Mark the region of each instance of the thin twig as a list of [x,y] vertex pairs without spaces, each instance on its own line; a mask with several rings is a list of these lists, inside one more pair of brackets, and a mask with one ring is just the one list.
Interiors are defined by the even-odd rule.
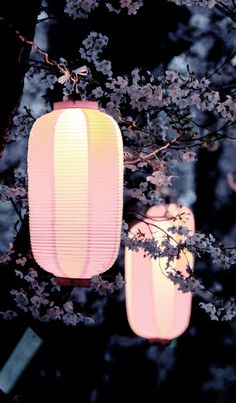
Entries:
[[[136,164],[140,162],[143,162],[152,158],[152,157],[156,157],[156,155],[160,153],[171,146],[171,145],[176,144],[180,136],[179,133],[175,138],[167,143],[163,146],[159,148],[158,148],[152,152],[143,157],[139,156],[139,157],[133,160],[129,160],[124,162],[124,164],[128,165],[132,164]],[[130,152],[129,155],[132,155]]]
[[235,51],[233,54],[225,58],[224,62],[221,63],[212,73],[208,75],[209,74],[206,74],[206,78],[209,79],[211,78],[217,73],[227,64],[236,56],[236,55]]
[[68,72],[67,68],[62,64],[60,64],[54,60],[50,58],[49,57],[48,53],[42,49],[34,42],[28,39],[27,38],[26,36],[22,35],[19,31],[15,29],[13,25],[7,21],[4,17],[0,16],[0,21],[4,22],[8,27],[8,28],[12,30],[20,41],[30,46],[37,52],[43,56],[46,63],[52,66],[54,66],[58,68],[60,72],[64,74]]

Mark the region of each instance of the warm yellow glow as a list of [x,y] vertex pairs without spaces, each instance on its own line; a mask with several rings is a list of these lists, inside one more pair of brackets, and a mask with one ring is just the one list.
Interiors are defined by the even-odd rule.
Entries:
[[86,119],[83,112],[78,109],[65,109],[60,115],[55,126],[54,139],[54,164],[55,186],[55,231],[57,258],[59,265],[66,277],[80,277],[82,269],[86,264],[88,243],[88,153],[87,124]]

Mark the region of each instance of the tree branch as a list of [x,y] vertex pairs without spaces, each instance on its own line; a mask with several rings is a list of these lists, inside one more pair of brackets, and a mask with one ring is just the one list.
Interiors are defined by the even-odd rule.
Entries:
[[[175,138],[167,143],[163,146],[159,148],[158,148],[152,152],[143,157],[139,156],[139,157],[133,160],[128,160],[124,162],[125,164],[126,165],[135,164],[146,161],[154,157],[156,157],[156,155],[160,153],[171,146],[171,145],[176,144],[180,137],[179,133]],[[129,153],[128,154],[130,156],[133,154]],[[127,154],[125,153],[124,153],[126,157]]]

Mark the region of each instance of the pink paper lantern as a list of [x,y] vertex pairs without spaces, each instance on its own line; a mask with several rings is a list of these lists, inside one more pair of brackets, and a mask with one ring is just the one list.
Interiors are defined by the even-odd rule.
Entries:
[[123,151],[121,134],[118,126],[112,117],[99,111],[97,102],[69,101],[55,104],[53,111],[42,116],[34,124],[30,135],[28,153],[28,186],[31,247],[35,260],[42,268],[58,277],[88,279],[107,270],[114,264],[119,250],[122,219],[123,193]]
[[[157,341],[165,341],[173,339],[180,335],[185,331],[189,324],[191,309],[191,292],[183,293],[166,275],[167,258],[163,257],[155,259],[146,254],[142,248],[137,251],[130,250],[126,246],[125,252],[126,302],[127,315],[130,326],[136,334],[147,339]],[[130,228],[131,238],[135,237],[140,232],[144,235],[146,239],[156,239],[158,247],[166,237],[167,232],[172,238],[171,242],[174,246],[181,240],[187,239],[177,234],[172,234],[168,229],[169,227],[178,226],[188,227],[191,236],[194,231],[194,218],[192,213],[188,208],[170,204],[169,206],[161,205],[152,207],[148,210],[143,222],[138,222]],[[179,260],[176,257],[171,267],[180,272],[185,276],[189,275],[186,271],[188,264],[192,269],[194,262],[193,255],[185,249],[180,255]]]

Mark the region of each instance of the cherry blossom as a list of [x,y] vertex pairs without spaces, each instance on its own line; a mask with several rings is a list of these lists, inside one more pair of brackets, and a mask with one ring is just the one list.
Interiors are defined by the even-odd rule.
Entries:
[[6,252],[6,253],[1,254],[0,257],[0,264],[3,264],[9,262],[11,259],[11,255],[14,253],[13,244],[10,242],[8,246],[8,248]]
[[[88,14],[103,3],[99,0],[66,0],[66,6],[64,12],[74,19],[84,18],[88,18]],[[118,14],[125,9],[128,13],[128,15],[135,15],[138,11],[143,5],[143,0],[135,0],[137,1],[129,0],[119,0],[119,6],[115,8],[111,3],[105,3],[107,11]]]
[[236,301],[234,298],[230,298],[230,299],[225,301],[221,299],[218,299],[215,303],[215,304],[211,302],[207,303],[200,302],[199,305],[211,318],[213,320],[219,321],[219,320],[223,321],[227,321],[233,319],[236,315]]
[[74,19],[81,18],[88,18],[88,13],[89,13],[93,10],[99,5],[99,1],[93,0],[66,0],[66,6],[64,10],[68,15]]
[[153,184],[158,187],[167,186],[171,185],[171,183],[173,176],[167,176],[161,172],[159,171],[154,171],[151,176],[147,176],[147,181]]
[[194,5],[203,7],[207,7],[210,9],[216,5],[219,4],[223,4],[228,5],[232,4],[231,1],[232,0],[167,0],[175,3],[178,5],[194,6]]
[[100,275],[96,276],[94,276],[91,280],[91,284],[93,288],[97,291],[100,296],[105,296],[111,294],[116,290],[118,290],[124,287],[124,280],[121,274],[122,273],[118,273],[115,278],[115,281],[111,282],[107,281],[108,280],[103,280],[101,276]]
[[25,265],[27,261],[27,259],[20,254],[18,254],[18,259],[16,259],[16,264],[23,266],[25,266]]

